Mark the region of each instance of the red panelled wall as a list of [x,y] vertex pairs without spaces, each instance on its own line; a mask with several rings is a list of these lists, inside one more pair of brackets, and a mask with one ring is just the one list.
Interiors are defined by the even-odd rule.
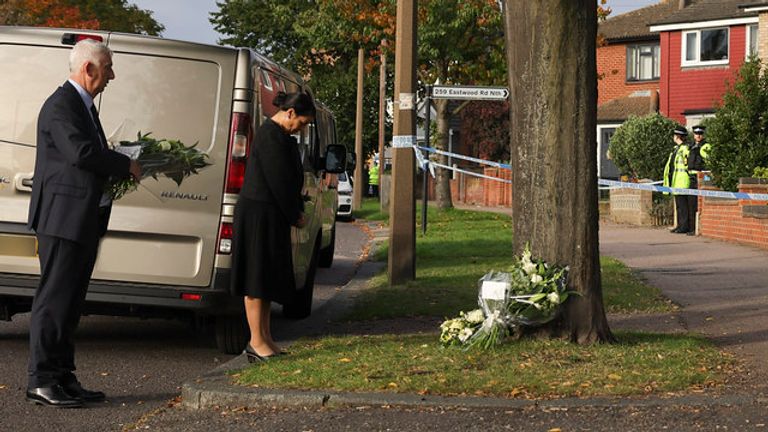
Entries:
[[682,31],[661,32],[661,53],[660,112],[666,116],[685,125],[685,117],[684,112],[688,110],[713,110],[717,103],[721,101],[727,87],[727,82],[733,82],[739,69],[745,61],[746,45],[746,25],[730,26],[729,39],[729,64],[725,65],[681,68]]

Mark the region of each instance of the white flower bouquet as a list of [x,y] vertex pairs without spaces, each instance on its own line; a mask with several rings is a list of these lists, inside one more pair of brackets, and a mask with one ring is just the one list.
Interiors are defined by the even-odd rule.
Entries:
[[443,345],[449,346],[462,345],[470,339],[480,327],[485,319],[482,309],[476,309],[466,313],[462,311],[459,313],[459,317],[444,321],[441,325],[441,333],[440,340]]
[[[179,140],[159,139],[152,138],[149,133],[143,135],[139,132],[136,141],[121,141],[115,150],[124,154],[138,161],[141,166],[141,180],[152,176],[156,181],[160,175],[173,180],[179,187],[184,178],[196,173],[212,163],[208,162],[208,155],[197,149],[195,145],[187,146]],[[138,188],[138,182],[131,178],[112,179],[107,186],[107,190],[113,200],[118,200],[127,193],[134,191]]]
[[542,325],[556,318],[570,293],[566,288],[568,268],[552,266],[539,259],[534,259],[527,246],[521,257],[514,262],[508,272],[489,272],[479,280],[478,309],[466,314],[462,312],[458,318],[446,320],[441,326],[441,344],[449,346],[479,347],[485,350],[494,347],[511,334],[520,332],[523,327],[533,327]]

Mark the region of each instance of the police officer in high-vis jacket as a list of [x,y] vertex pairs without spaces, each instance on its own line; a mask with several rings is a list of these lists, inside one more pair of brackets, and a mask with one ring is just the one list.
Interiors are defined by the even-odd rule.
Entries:
[[[675,143],[675,147],[670,154],[664,172],[663,186],[675,188],[689,188],[690,184],[690,176],[688,170],[688,164],[689,148],[686,143],[688,135],[687,129],[682,126],[676,126],[673,132],[673,139]],[[670,232],[677,233],[688,233],[690,229],[688,199],[686,195],[673,193],[675,200],[675,205],[677,212],[677,226]]]
[[[706,163],[710,146],[704,140],[704,136],[705,126],[697,125],[692,128],[694,135],[694,139],[693,144],[689,147],[688,166],[687,164],[690,177],[690,189],[698,189],[698,180],[697,173],[707,170]],[[696,215],[698,207],[698,196],[692,195],[688,195],[688,201],[689,229],[688,235],[695,235],[696,227]]]

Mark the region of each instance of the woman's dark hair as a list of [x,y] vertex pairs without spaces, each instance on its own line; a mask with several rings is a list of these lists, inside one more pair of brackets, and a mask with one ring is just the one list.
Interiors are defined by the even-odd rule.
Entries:
[[314,117],[316,113],[316,109],[311,96],[305,93],[299,92],[285,94],[285,92],[279,91],[272,102],[273,105],[284,111],[293,108],[297,115]]

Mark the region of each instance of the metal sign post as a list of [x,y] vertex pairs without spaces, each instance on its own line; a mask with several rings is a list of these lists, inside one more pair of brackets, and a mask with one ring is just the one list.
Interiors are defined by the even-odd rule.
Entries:
[[[422,234],[426,234],[427,226],[428,189],[428,178],[429,180],[427,161],[422,165],[423,177],[423,193],[422,216]],[[430,147],[431,114],[431,94],[433,86],[431,85],[426,85],[426,93],[424,106],[426,110],[425,115],[425,147]]]

